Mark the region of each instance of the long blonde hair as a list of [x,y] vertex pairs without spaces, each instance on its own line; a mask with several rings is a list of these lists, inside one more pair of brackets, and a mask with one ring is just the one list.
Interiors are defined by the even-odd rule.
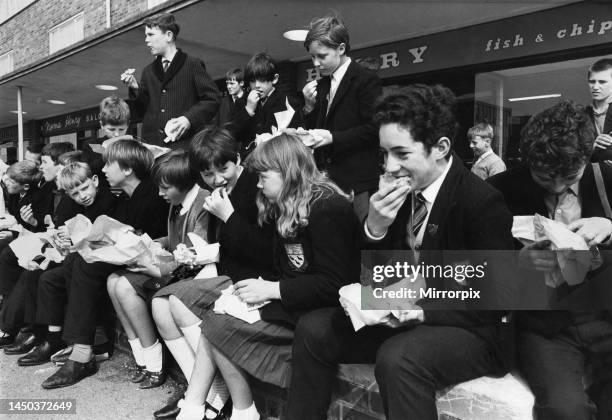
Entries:
[[347,195],[323,173],[317,169],[311,150],[304,146],[301,140],[295,136],[283,133],[257,146],[248,158],[246,163],[248,167],[258,173],[272,170],[280,173],[283,180],[283,184],[278,198],[273,202],[269,201],[260,191],[257,196],[258,220],[260,225],[275,218],[277,231],[283,237],[293,237],[299,227],[307,225],[310,212],[310,205],[326,193],[336,193],[348,199]]

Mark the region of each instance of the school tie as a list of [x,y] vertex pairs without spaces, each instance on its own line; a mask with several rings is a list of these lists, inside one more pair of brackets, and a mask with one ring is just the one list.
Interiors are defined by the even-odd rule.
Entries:
[[172,211],[170,219],[172,220],[176,220],[180,214],[181,211],[183,207],[182,204],[181,204],[174,206],[172,209]]
[[408,241],[410,248],[415,249],[416,239],[421,228],[425,220],[427,213],[427,208],[425,204],[426,200],[420,192],[412,195],[411,204],[411,216],[409,221],[408,232],[409,234]]
[[170,65],[170,60],[164,59],[162,61],[162,65],[164,73],[167,71]]

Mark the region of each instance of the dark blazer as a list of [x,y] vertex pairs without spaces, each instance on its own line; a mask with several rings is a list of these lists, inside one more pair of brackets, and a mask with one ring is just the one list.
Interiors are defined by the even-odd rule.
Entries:
[[258,176],[254,173],[244,169],[230,195],[230,200],[234,208],[234,212],[225,223],[214,217],[210,217],[209,233],[209,242],[219,242],[221,246],[219,268],[219,275],[226,275],[236,282],[247,278],[266,277],[272,275],[272,260],[273,226],[267,223],[260,227],[257,221],[258,212],[256,201]]
[[[512,216],[505,203],[501,194],[485,182],[467,170],[458,156],[454,155],[452,164],[432,206],[422,242],[420,260],[426,264],[445,264],[441,250],[512,250],[514,246],[511,232]],[[439,310],[439,303],[434,300],[425,300],[421,299],[418,303],[424,311],[426,325],[456,326],[470,330],[481,337],[494,349],[494,353],[503,366],[507,366],[511,358],[508,346],[503,340],[512,338],[502,336],[505,332],[500,321],[502,314],[498,311],[477,311],[465,306],[459,307],[461,303],[457,301],[457,309]],[[385,238],[373,244],[368,241],[367,246],[378,249],[409,249],[406,240],[411,208],[410,195],[399,211]],[[499,283],[508,290],[498,290],[499,295],[507,299],[512,299],[514,291],[511,284]],[[427,286],[439,288],[445,287],[437,279],[427,279]],[[486,279],[493,279],[496,273]]]
[[296,128],[302,125],[302,116],[300,106],[291,98],[285,93],[276,88],[268,97],[263,106],[260,101],[257,105],[254,116],[251,117],[246,110],[246,93],[245,91],[244,101],[234,108],[233,121],[233,132],[236,138],[241,144],[241,149],[243,158],[252,149],[248,147],[258,134],[267,133],[271,133],[271,127],[277,125],[274,113],[287,110],[286,99],[289,99],[291,105],[294,109],[295,113],[289,125],[292,128]]
[[[548,212],[544,199],[546,191],[534,182],[529,169],[527,165],[523,164],[487,179],[490,183],[502,193],[509,208],[513,215],[533,215],[537,213],[548,217]],[[554,334],[571,324],[572,320],[569,311],[519,311],[516,318],[519,324],[523,327],[549,336]],[[606,217],[596,187],[593,169],[591,165],[587,165],[579,184],[579,192],[582,204],[581,217]],[[608,197],[612,197],[612,165],[600,163]],[[538,273],[530,273],[538,276]]]
[[116,208],[111,216],[120,222],[132,226],[136,232],[146,233],[153,239],[159,238],[167,235],[167,219],[169,204],[158,195],[158,187],[149,179],[143,179],[134,191],[130,198],[124,192],[119,196]]
[[280,284],[281,300],[272,302],[260,309],[263,320],[295,324],[300,315],[308,311],[324,307],[337,306],[339,302],[339,290],[342,286],[359,281],[360,263],[360,244],[359,223],[349,200],[330,190],[325,189],[316,193],[315,197],[311,202],[310,213],[307,226],[298,228],[295,237],[283,238],[275,230],[274,253],[274,264]]
[[234,101],[229,94],[222,97],[217,116],[216,117],[216,125],[227,128],[232,130],[234,112],[237,107],[244,107],[246,104],[246,99],[247,95],[243,91],[243,96]]
[[378,132],[372,120],[374,102],[382,92],[382,85],[378,76],[373,72],[352,61],[339,85],[328,113],[326,114],[331,82],[330,77],[324,77],[318,81],[315,109],[304,117],[306,128],[311,129],[317,128],[326,129],[332,133],[333,144],[315,149],[315,158],[320,169],[327,170],[331,178],[343,189],[348,192],[352,190],[357,193],[377,188],[379,176],[378,153],[379,147]]
[[[49,204],[53,202],[53,183],[42,183],[40,187],[33,184],[21,198],[19,194],[12,194],[5,198],[6,202],[6,206],[8,213],[15,217],[17,222],[29,230],[35,232],[43,232],[47,229],[44,224],[44,217],[48,214],[52,214],[52,209]],[[20,214],[20,208],[31,204],[34,217],[38,222],[36,227],[29,224],[23,221]]]
[[[190,139],[208,123],[213,119],[217,112],[220,101],[220,93],[216,85],[207,73],[204,62],[188,55],[179,49],[165,74],[163,70],[161,57],[157,57],[155,61],[144,68],[138,89],[129,89],[129,95],[131,107],[134,116],[143,118],[142,136],[144,141],[155,145],[174,148],[187,147]],[[191,123],[190,129],[176,142],[167,144],[163,142],[165,137],[164,128],[167,121],[180,116],[185,116]]]
[[[595,148],[591,157],[591,162],[601,162],[607,160],[612,160],[612,147],[607,149]],[[603,133],[610,134],[612,133],[612,106],[608,108],[604,122]],[[595,126],[595,123],[593,107],[590,105],[586,107],[586,111]]]

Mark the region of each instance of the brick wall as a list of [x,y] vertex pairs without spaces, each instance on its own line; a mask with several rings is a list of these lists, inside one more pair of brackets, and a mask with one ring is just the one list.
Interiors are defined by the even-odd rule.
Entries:
[[[11,50],[14,50],[14,69],[17,70],[43,59],[49,55],[49,30],[69,18],[81,12],[84,12],[84,39],[92,38],[106,31],[106,0],[79,0],[58,2],[57,0],[38,0],[0,25],[0,55]],[[119,28],[138,17],[142,17],[181,2],[183,0],[170,0],[151,10],[147,9],[147,0],[111,0],[111,30]]]

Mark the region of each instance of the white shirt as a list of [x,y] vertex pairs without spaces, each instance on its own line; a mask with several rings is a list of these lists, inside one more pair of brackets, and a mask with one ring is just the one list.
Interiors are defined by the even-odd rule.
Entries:
[[351,62],[350,57],[347,57],[347,60],[335,70],[332,74],[330,78],[331,80],[329,96],[328,105],[328,111],[339,85],[341,82]]
[[488,156],[494,153],[492,149],[489,149],[488,151],[484,153],[478,158],[474,164],[475,165],[483,160]]
[[179,214],[182,216],[186,214],[187,214],[194,202],[199,192],[200,188],[197,184],[187,193],[187,194],[181,204],[182,206],[181,210]]

